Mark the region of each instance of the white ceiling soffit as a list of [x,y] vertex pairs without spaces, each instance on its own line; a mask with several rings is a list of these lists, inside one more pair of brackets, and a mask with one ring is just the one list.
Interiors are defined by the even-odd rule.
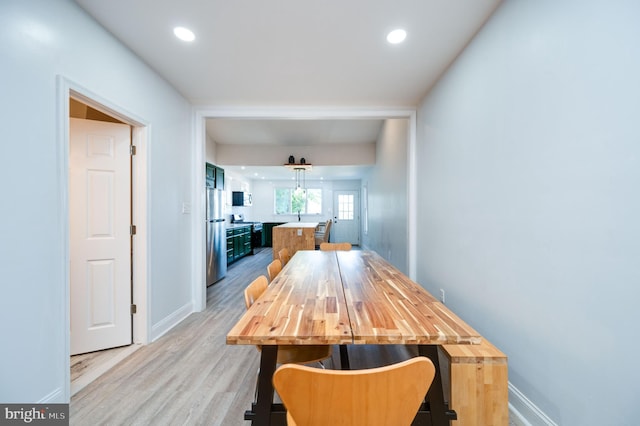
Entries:
[[[349,106],[404,107],[417,105],[428,90],[471,39],[499,4],[501,0],[327,0],[319,1],[281,0],[270,2],[258,0],[192,0],[170,1],[144,0],[75,0],[78,4],[168,81],[194,105],[221,106]],[[175,26],[188,26],[195,34],[196,40],[188,44],[178,40],[172,32]],[[400,27],[408,33],[405,43],[392,45],[386,41],[387,32]]]
[[294,155],[296,162],[305,155],[310,163],[314,163],[312,171],[306,174],[309,180],[332,180],[361,179],[375,161],[375,153],[371,154],[371,145],[376,142],[385,120],[379,119],[246,119],[206,119],[206,130],[208,138],[219,146],[216,150],[221,165],[229,172],[250,179],[281,180],[294,178],[293,172],[281,166],[288,161],[288,155]]
[[212,119],[206,119],[206,131],[209,138],[218,144],[278,145],[295,146],[305,146],[319,144],[347,144],[374,143],[377,139],[384,121],[380,119],[336,119],[332,120],[276,119]]
[[[284,166],[232,166],[224,165],[225,173],[232,177],[240,177],[250,180],[257,180],[272,183],[277,186],[286,185],[284,182],[291,181],[291,185],[294,186],[295,177],[295,173]],[[313,186],[317,186],[321,181],[348,180],[360,180],[373,168],[370,166],[313,166],[311,171],[307,172],[305,178],[307,182]]]

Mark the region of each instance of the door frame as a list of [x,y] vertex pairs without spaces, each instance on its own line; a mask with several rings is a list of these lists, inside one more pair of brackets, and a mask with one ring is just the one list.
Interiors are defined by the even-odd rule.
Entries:
[[133,254],[132,259],[132,288],[133,302],[137,307],[137,312],[132,319],[132,334],[134,344],[147,344],[150,330],[150,310],[148,280],[149,273],[148,234],[148,203],[149,185],[148,178],[149,160],[148,151],[149,139],[148,122],[111,102],[107,99],[62,76],[57,76],[57,83],[58,123],[57,152],[58,186],[60,190],[61,205],[59,235],[64,254],[64,260],[62,268],[65,285],[62,304],[65,318],[63,334],[65,342],[61,362],[64,367],[65,383],[64,393],[66,401],[71,399],[70,359],[70,261],[69,184],[69,99],[73,98],[117,119],[132,127],[132,136],[131,143],[136,146],[136,155],[132,160],[131,177],[132,219],[136,227],[136,235],[132,241]]
[[[195,311],[203,311],[206,307],[206,285],[202,285],[206,280],[205,244],[203,234],[205,195],[204,196],[205,181],[204,172],[206,140],[206,118],[270,119],[361,119],[365,118],[382,119],[404,118],[409,120],[407,156],[408,207],[407,218],[409,230],[415,229],[417,222],[417,192],[416,133],[417,112],[415,108],[407,107],[337,107],[315,108],[265,108],[211,107],[194,107],[194,146],[192,168],[194,186],[192,196],[194,208],[192,218],[193,229],[192,238],[194,250],[200,248],[200,252],[194,251],[192,266],[193,286],[192,290],[193,306]],[[407,253],[410,278],[415,279],[417,270],[416,263],[417,232],[407,232]]]

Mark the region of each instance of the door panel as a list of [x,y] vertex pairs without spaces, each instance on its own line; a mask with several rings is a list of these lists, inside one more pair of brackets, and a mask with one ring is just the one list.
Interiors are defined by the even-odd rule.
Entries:
[[330,233],[331,242],[348,242],[354,245],[360,245],[360,219],[359,196],[359,191],[353,190],[342,190],[338,191],[334,191],[334,200],[333,204],[334,218]]
[[131,239],[130,234],[131,212],[131,181],[129,147],[130,143],[130,127],[126,125],[71,118],[70,122],[69,199],[70,233],[71,323],[71,355],[131,344],[132,339],[131,328]]
[[88,302],[90,306],[89,312],[91,316],[88,323],[88,328],[93,329],[110,326],[115,324],[115,310],[113,294],[115,293],[115,263],[113,259],[107,260],[97,260],[86,262],[87,272],[86,276],[87,280]]

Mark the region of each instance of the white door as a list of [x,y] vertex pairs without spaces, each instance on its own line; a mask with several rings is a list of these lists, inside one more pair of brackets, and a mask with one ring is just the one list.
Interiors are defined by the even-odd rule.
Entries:
[[130,235],[131,213],[131,188],[130,157],[131,131],[128,125],[70,118],[69,199],[70,231],[70,262],[71,296],[70,301],[71,355],[132,344],[131,291],[131,239]]
[[359,191],[353,190],[340,190],[334,192],[334,217],[332,226],[330,232],[330,242],[348,242],[354,245],[360,245],[360,220],[359,197]]

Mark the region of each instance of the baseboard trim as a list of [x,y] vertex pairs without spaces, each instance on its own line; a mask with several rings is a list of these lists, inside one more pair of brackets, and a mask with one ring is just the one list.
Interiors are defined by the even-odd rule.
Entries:
[[64,394],[64,389],[62,388],[57,388],[44,397],[38,401],[37,400],[37,404],[58,403],[68,403],[68,401],[65,401]]
[[546,414],[531,401],[510,382],[508,383],[509,401],[509,406],[510,418],[516,421],[515,422],[524,426],[558,426],[554,421],[549,418]]
[[192,313],[193,313],[193,304],[190,302],[178,309],[171,314],[152,326],[151,333],[151,340],[152,342],[156,340],[161,337],[182,321]]

